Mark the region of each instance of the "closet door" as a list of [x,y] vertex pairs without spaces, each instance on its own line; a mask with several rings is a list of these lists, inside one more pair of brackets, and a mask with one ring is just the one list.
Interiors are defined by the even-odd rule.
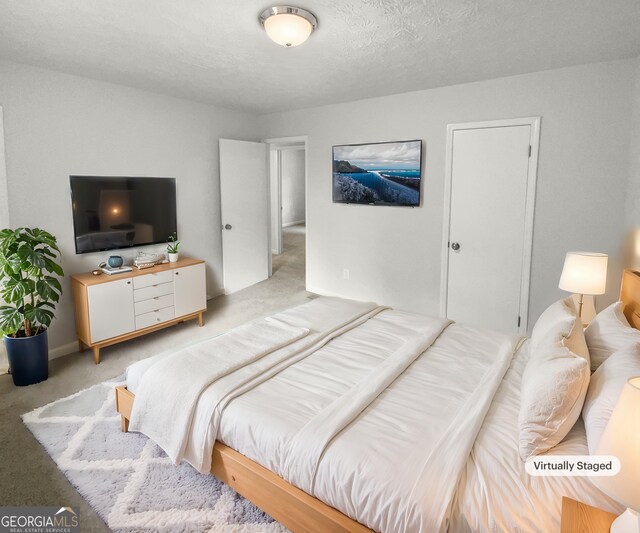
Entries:
[[528,302],[528,283],[531,243],[531,229],[527,219],[533,200],[530,184],[530,158],[533,126],[528,124],[510,126],[450,129],[450,195],[449,228],[446,251],[447,257],[446,316],[457,321],[481,327],[509,332],[526,331],[523,314]]

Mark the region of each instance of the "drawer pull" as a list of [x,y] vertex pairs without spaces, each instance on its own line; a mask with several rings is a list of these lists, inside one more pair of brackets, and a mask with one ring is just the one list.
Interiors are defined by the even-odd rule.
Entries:
[[131,281],[127,281],[127,284],[130,285],[131,283]]
[[161,322],[159,321],[161,320],[159,316],[157,319],[157,322]]
[[179,275],[179,272],[176,272],[175,275]]
[[152,299],[156,300],[159,300],[159,297],[155,297]]

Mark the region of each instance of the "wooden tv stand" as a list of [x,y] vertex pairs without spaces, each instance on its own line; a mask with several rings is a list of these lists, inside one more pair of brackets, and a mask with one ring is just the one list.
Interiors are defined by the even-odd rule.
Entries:
[[201,260],[182,257],[178,262],[159,265],[151,268],[112,275],[105,274],[94,276],[91,272],[71,276],[71,284],[79,351],[83,351],[86,347],[92,349],[95,364],[99,364],[101,348],[141,336],[187,320],[198,319],[199,325],[203,325],[203,313],[206,309],[205,263]]

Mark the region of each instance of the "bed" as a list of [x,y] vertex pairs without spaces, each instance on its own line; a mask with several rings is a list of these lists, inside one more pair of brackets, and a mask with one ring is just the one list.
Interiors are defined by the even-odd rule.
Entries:
[[[535,478],[528,475],[518,454],[518,415],[521,381],[530,353],[530,340],[365,303],[331,298],[321,298],[176,352],[167,352],[133,365],[127,371],[127,386],[116,388],[116,402],[124,431],[131,429],[150,435],[176,463],[185,459],[201,472],[209,471],[294,532],[363,531],[558,531],[563,495],[618,513],[623,510],[584,477]],[[562,455],[587,455],[585,428],[579,419],[564,440],[547,453]],[[626,272],[621,293],[631,324],[640,296],[637,275]],[[193,372],[209,365],[211,370]]]

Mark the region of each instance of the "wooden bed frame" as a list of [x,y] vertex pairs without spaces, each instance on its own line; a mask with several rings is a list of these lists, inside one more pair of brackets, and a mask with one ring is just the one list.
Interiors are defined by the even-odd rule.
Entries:
[[[213,451],[211,473],[279,522],[295,533],[343,533],[347,532],[364,533],[373,531],[287,482],[272,472],[216,440]],[[640,329],[640,272],[625,270],[622,279],[620,299],[623,303],[623,312],[632,327]],[[135,395],[123,387],[116,387],[116,408],[122,419],[122,431],[127,432]]]
[[622,310],[630,325],[636,329],[640,329],[640,272],[629,270],[625,270],[623,274],[620,295],[620,300],[622,303]]
[[[272,472],[216,440],[213,451],[211,473],[221,481],[228,485],[286,527],[295,533],[373,533],[370,529],[355,521],[333,508],[287,482]],[[115,389],[116,408],[122,419],[122,431],[127,432],[135,395],[122,386]]]

